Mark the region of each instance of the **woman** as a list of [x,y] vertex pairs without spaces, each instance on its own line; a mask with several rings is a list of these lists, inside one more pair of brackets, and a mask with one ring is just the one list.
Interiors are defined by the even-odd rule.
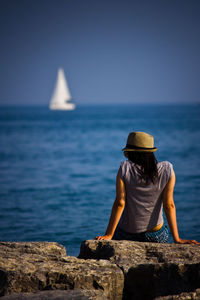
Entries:
[[104,236],[98,236],[94,239],[101,240],[108,240],[112,239],[119,240],[129,240],[145,242],[157,242],[164,243],[168,242],[168,229],[164,224],[162,210],[164,208],[169,227],[175,243],[184,244],[199,244],[194,240],[184,240],[179,237],[176,218],[176,211],[173,197],[173,193],[175,182],[175,174],[173,170],[172,164],[166,161],[157,163],[154,153],[157,149],[154,145],[154,141],[153,136],[144,132],[131,132],[128,137],[126,147],[123,149],[125,156],[129,159],[121,163],[116,180],[116,198],[112,210],[108,226]]

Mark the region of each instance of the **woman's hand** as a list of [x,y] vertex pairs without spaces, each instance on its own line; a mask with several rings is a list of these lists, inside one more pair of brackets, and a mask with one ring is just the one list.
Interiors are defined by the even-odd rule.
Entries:
[[112,238],[112,236],[110,235],[106,235],[102,236],[99,236],[95,237],[95,240],[111,240]]
[[175,243],[180,244],[200,244],[195,240],[188,240],[180,239],[176,241],[175,242]]

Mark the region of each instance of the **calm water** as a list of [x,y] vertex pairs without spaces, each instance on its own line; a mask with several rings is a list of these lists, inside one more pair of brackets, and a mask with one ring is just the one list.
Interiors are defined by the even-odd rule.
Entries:
[[172,105],[167,106],[145,105],[120,106],[82,106],[71,112],[51,111],[43,107],[8,107],[1,108],[0,117],[0,240],[10,241],[56,241],[65,245],[69,255],[78,255],[81,241],[94,238],[97,234],[103,234],[107,224],[115,194],[115,177],[120,163],[124,158],[121,149],[125,145],[127,136],[130,131],[147,131],[155,136],[155,144],[159,149],[156,154],[158,160],[169,160],[174,166],[177,179],[175,190],[175,199],[179,229],[181,237],[200,240],[200,130],[200,105],[182,106]]

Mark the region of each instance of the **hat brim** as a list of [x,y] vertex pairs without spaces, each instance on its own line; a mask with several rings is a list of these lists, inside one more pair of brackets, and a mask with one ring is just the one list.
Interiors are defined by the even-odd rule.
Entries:
[[157,147],[145,149],[146,148],[140,149],[131,149],[127,147],[126,149],[126,147],[122,149],[122,151],[127,152],[153,152],[157,151]]

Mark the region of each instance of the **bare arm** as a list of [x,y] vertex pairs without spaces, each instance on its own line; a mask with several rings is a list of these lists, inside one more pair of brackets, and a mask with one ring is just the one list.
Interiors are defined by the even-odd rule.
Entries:
[[186,244],[198,244],[198,242],[194,240],[184,240],[179,237],[178,229],[177,225],[176,210],[173,198],[173,194],[175,183],[175,174],[173,171],[173,174],[166,186],[163,192],[163,206],[166,216],[169,226],[171,232],[175,243]]
[[108,240],[112,239],[114,233],[121,216],[122,213],[124,209],[125,203],[126,194],[125,187],[123,180],[120,178],[119,171],[118,172],[116,180],[116,198],[113,205],[111,214],[110,218],[105,235],[103,236],[98,236],[94,239],[100,240],[104,239]]

